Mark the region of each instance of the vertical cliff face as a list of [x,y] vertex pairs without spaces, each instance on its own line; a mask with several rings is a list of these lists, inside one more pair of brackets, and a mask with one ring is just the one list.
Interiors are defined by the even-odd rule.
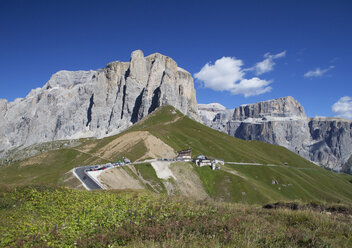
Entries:
[[311,118],[309,122],[309,133],[312,141],[310,147],[310,158],[314,161],[318,161],[322,164],[332,169],[336,169],[340,170],[344,164],[348,161],[352,153],[352,121],[338,118]]
[[343,164],[342,171],[349,174],[352,174],[352,154],[350,157],[344,165]]
[[293,97],[289,96],[288,97],[280,98],[273,100],[266,101],[253,104],[244,105],[234,109],[233,111],[233,115],[232,119],[237,120],[244,120],[248,118],[252,118],[275,117],[301,117],[301,118],[305,117],[305,113],[303,108]]
[[349,167],[344,165],[348,160],[352,153],[352,121],[336,118],[307,118],[303,108],[293,97],[285,97],[268,101],[241,106],[232,110],[222,109],[212,109],[204,105],[199,105],[199,110],[203,123],[213,128],[239,138],[247,140],[258,140],[269,143],[283,146],[295,152],[305,158],[325,167],[335,170],[339,170]]
[[143,51],[137,50],[132,53],[130,62],[113,62],[107,65],[106,68],[95,71],[62,71],[55,73],[43,87],[33,90],[24,98],[9,103],[5,100],[0,99],[0,153],[12,148],[48,141],[86,137],[103,137],[120,132],[147,115],[160,105],[171,105],[192,118],[199,120],[195,89],[192,76],[186,71],[178,67],[176,62],[169,57],[156,53],[144,58]]

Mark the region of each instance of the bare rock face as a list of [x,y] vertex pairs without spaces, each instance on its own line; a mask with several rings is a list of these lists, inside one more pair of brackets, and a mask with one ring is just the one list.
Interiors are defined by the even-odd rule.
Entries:
[[198,104],[198,112],[201,118],[203,123],[208,126],[211,126],[213,120],[217,114],[221,112],[226,110],[226,107],[218,103],[211,103],[209,104]]
[[331,169],[336,170],[341,170],[352,154],[352,121],[338,118],[310,118],[308,125],[309,125],[309,130],[310,136],[312,140],[310,147],[310,156],[311,160],[316,161],[326,166]]
[[31,91],[25,98],[9,102],[0,98],[0,153],[4,154],[7,150],[17,147],[25,147],[37,143],[56,140],[81,138],[86,137],[103,137],[115,134],[120,132],[147,115],[158,107],[164,105],[171,105],[192,118],[199,120],[195,89],[191,74],[177,66],[176,62],[168,57],[157,53],[144,57],[143,52],[139,50],[132,52],[130,62],[113,62],[108,64],[106,68],[95,71],[60,71],[54,74],[43,87]]
[[305,113],[303,108],[293,97],[289,96],[288,97],[280,98],[273,100],[266,101],[253,104],[243,105],[239,107],[234,109],[233,114],[233,119],[239,120],[243,120],[249,118],[261,118],[270,116],[271,117],[305,117]]
[[344,165],[348,160],[352,154],[352,121],[338,118],[307,118],[303,108],[294,98],[289,96],[281,98],[253,104],[245,105],[239,107],[231,110],[211,108],[214,104],[199,106],[199,113],[204,124],[235,137],[247,140],[258,140],[269,143],[283,146],[305,158],[330,169],[338,171],[342,170],[346,171],[350,168]]
[[[352,174],[352,154],[350,157],[344,165],[343,164],[342,171],[349,174]],[[350,182],[352,182],[351,180]]]

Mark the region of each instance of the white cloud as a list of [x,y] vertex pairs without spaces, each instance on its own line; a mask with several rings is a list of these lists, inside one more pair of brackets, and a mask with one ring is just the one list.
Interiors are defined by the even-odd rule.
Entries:
[[216,91],[231,90],[234,86],[234,84],[242,79],[244,75],[244,73],[241,68],[243,64],[241,60],[235,58],[227,57],[223,57],[217,60],[214,65],[207,63],[201,70],[201,71],[195,74],[195,78],[204,82],[204,87],[212,89]]
[[193,76],[204,83],[204,87],[209,88],[216,91],[228,91],[235,95],[240,93],[246,97],[262,94],[270,91],[271,87],[267,86],[272,82],[260,79],[256,77],[249,79],[244,78],[246,70],[242,69],[243,64],[242,60],[237,59],[232,57],[223,57],[217,60],[214,64],[208,63],[197,73]]
[[242,94],[246,97],[258,95],[271,91],[272,87],[268,86],[271,82],[254,77],[255,78],[247,79],[242,79],[231,91],[232,94]]
[[305,73],[304,76],[305,77],[309,78],[310,77],[318,77],[322,76],[327,72],[334,68],[336,66],[331,66],[325,69],[316,68],[315,70],[311,70]]
[[260,75],[262,74],[273,70],[276,63],[275,64],[274,60],[286,56],[286,51],[283,51],[283,52],[273,55],[269,53],[266,53],[264,56],[265,59],[262,61],[257,63],[254,67],[247,69],[248,70],[256,71],[255,72],[256,75]]
[[337,102],[332,105],[332,111],[339,117],[352,119],[352,98],[348,96],[343,96],[345,97],[341,97]]

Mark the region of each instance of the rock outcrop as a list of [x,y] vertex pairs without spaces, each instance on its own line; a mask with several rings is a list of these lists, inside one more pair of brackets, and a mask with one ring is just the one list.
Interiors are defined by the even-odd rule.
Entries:
[[199,105],[199,113],[202,119],[203,123],[213,128],[239,138],[247,140],[258,140],[269,143],[283,146],[307,159],[308,159],[322,166],[338,171],[342,169],[347,172],[348,166],[343,166],[349,159],[352,153],[352,121],[338,118],[321,118],[323,117],[310,118],[306,117],[303,107],[291,96],[282,98],[246,105],[230,110],[223,108],[213,108],[214,104],[205,104]]
[[213,120],[217,114],[218,113],[226,110],[226,107],[218,103],[211,103],[209,104],[198,104],[198,112],[201,119],[204,124],[209,126],[211,125]]
[[195,89],[191,74],[177,66],[176,62],[169,57],[157,53],[144,57],[143,52],[139,50],[132,52],[130,62],[113,62],[108,64],[106,68],[95,71],[60,71],[54,74],[44,86],[31,91],[25,98],[9,102],[0,98],[0,154],[5,154],[7,150],[18,147],[24,147],[37,143],[56,140],[81,138],[86,137],[103,137],[119,133],[151,112],[158,107],[164,105],[171,105],[192,118],[199,120]]

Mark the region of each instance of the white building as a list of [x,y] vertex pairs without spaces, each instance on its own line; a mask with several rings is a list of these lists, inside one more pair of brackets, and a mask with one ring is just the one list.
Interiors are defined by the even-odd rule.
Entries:
[[194,163],[198,166],[202,167],[203,166],[211,166],[212,164],[211,160],[207,158],[203,155],[201,155],[197,157],[194,161]]

